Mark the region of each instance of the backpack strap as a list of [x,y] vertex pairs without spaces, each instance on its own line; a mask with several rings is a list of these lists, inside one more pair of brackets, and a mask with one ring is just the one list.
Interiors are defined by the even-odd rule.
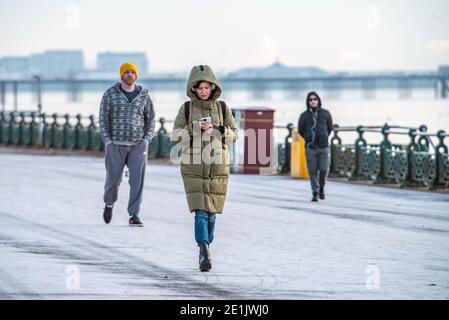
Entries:
[[[185,117],[187,125],[189,124],[190,112],[190,101],[186,101],[184,104],[184,109]],[[193,137],[194,136],[190,135],[190,148],[194,147],[193,146]]]
[[[223,128],[225,126],[226,112],[226,106],[225,102],[220,100],[219,103],[221,107],[222,120],[222,124]],[[222,137],[222,143],[224,149],[225,142],[226,143],[224,135]]]
[[190,116],[190,101],[186,101],[184,104],[185,110],[184,108],[185,117],[187,124],[188,124]]
[[222,124],[223,126],[227,115],[226,113],[227,109],[226,111],[226,106],[225,102],[220,100],[219,102],[221,107],[221,111],[223,120],[223,124]]

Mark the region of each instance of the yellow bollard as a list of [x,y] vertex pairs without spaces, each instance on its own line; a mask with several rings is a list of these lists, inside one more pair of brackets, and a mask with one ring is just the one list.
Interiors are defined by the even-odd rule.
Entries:
[[305,143],[303,138],[298,134],[297,129],[293,129],[292,134],[291,151],[290,156],[291,154],[290,164],[291,172],[291,176],[295,178],[305,179],[309,178],[306,161],[305,148]]

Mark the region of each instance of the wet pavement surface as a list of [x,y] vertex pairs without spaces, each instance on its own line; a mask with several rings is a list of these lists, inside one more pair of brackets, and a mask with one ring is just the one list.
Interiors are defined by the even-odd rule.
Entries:
[[121,185],[111,224],[105,225],[102,219],[102,195],[105,172],[103,158],[1,154],[0,162],[0,299],[411,299],[449,299],[449,195],[409,190],[392,189],[335,182],[328,182],[326,200],[311,204],[309,182],[282,176],[231,175],[224,213],[217,217],[215,241],[211,246],[213,269],[206,274],[198,271],[198,252],[193,233],[193,215],[189,213],[178,166],[148,164],[141,215],[145,228],[129,228],[126,210],[129,190],[126,176]]

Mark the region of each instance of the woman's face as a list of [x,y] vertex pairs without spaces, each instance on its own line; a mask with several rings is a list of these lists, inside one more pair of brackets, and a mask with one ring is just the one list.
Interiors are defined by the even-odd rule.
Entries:
[[196,90],[196,95],[202,100],[206,100],[210,97],[212,89],[211,88],[211,84],[208,82],[201,82],[197,87],[195,90]]

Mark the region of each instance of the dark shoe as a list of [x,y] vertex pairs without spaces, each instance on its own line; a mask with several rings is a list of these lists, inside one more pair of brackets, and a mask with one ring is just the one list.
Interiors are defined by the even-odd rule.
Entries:
[[106,205],[105,206],[103,214],[103,217],[106,224],[109,224],[112,218],[112,213],[113,207],[110,207]]
[[323,200],[325,199],[324,188],[325,187],[320,187],[319,195],[319,199]]
[[318,192],[313,192],[313,196],[311,200],[313,202],[318,202]]
[[129,226],[134,227],[143,227],[143,223],[138,216],[132,216],[129,220]]
[[208,272],[212,267],[210,254],[209,247],[207,244],[202,244],[198,247],[200,248],[199,259],[199,267],[202,273],[203,272]]

